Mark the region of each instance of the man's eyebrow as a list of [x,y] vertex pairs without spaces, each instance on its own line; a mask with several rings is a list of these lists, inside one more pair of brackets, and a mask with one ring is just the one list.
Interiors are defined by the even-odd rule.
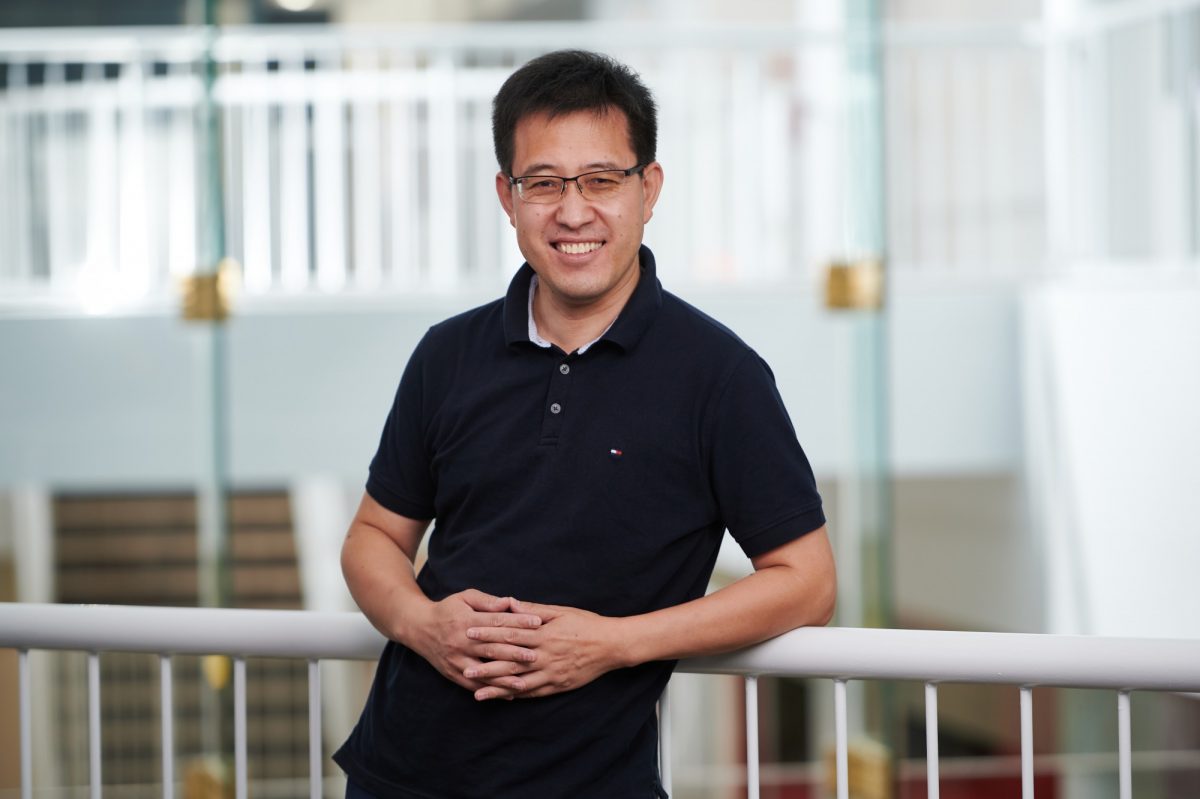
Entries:
[[519,173],[521,175],[553,174],[555,167],[552,165],[544,163],[538,163],[529,166]]
[[[516,176],[533,175],[556,175],[559,168],[551,164],[545,163],[535,163],[527,167]],[[580,174],[595,171],[624,169],[611,161],[599,161],[584,165]]]

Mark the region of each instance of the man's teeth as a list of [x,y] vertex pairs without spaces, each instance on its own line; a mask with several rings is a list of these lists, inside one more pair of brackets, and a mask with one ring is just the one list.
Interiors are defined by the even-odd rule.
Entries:
[[556,247],[562,252],[569,254],[583,254],[588,253],[600,248],[603,242],[585,242],[575,243],[561,242]]

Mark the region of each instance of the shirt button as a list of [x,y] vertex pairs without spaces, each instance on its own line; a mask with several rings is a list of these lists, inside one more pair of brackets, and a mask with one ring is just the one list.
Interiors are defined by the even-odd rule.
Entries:
[[559,366],[559,370],[561,374],[565,375],[569,374],[570,370],[570,366],[564,363]]
[[561,412],[562,408],[560,404],[556,402],[550,406],[550,410],[552,414],[558,414]]

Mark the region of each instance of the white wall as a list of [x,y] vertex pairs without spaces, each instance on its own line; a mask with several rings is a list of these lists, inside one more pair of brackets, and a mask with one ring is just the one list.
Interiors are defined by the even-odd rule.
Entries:
[[1048,623],[1050,632],[1136,636],[1200,636],[1200,587],[1195,574],[1200,562],[1200,491],[1196,491],[1200,464],[1200,286],[1193,281],[1173,285],[1148,279],[1121,282],[1069,281],[1031,293],[1025,305],[1029,472],[1040,541],[1045,545]]

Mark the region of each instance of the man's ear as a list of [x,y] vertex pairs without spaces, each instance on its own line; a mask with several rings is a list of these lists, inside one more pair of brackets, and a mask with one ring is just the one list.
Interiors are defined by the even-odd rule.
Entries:
[[513,190],[508,178],[509,177],[502,172],[497,173],[495,181],[496,191],[500,202],[513,227],[516,227],[513,204]]
[[641,175],[644,195],[643,204],[643,224],[649,222],[652,217],[654,207],[660,194],[664,178],[662,167],[658,162],[654,161],[647,165],[643,170]]

